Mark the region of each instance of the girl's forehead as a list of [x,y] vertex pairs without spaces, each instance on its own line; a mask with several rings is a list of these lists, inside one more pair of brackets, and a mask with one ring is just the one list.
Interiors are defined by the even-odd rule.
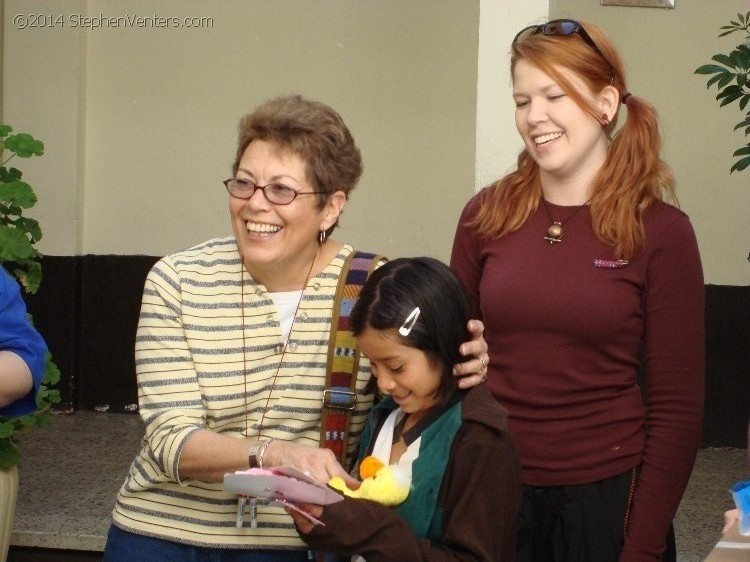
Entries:
[[373,356],[386,357],[404,353],[416,349],[404,344],[403,339],[399,336],[395,328],[382,330],[368,326],[356,338],[359,345],[363,352],[369,357]]

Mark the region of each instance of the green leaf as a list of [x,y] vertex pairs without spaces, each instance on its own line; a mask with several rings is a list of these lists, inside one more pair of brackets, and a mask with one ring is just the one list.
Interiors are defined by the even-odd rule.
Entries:
[[727,72],[727,69],[723,67],[717,65],[707,64],[708,65],[703,65],[697,68],[694,72],[694,74],[701,74],[705,75],[706,74],[723,73]]
[[17,270],[14,272],[21,283],[24,287],[27,293],[36,293],[40,284],[42,274],[40,262],[30,260],[25,263],[26,269],[25,270]]
[[51,354],[48,351],[45,358],[45,369],[42,383],[45,385],[56,385],[60,380],[60,372],[57,366],[52,360]]
[[740,109],[740,110],[744,110],[750,100],[750,95],[746,95],[741,98],[739,105]]
[[744,68],[744,55],[742,51],[738,50],[733,50],[730,54],[731,67],[737,70]]
[[0,124],[0,138],[3,138],[9,134],[13,130],[11,126],[3,124]]
[[38,397],[39,401],[39,406],[46,404],[60,403],[60,394],[58,390],[54,389],[50,389],[46,387],[42,386],[39,391]]
[[8,137],[4,142],[6,148],[21,158],[28,158],[34,155],[39,156],[43,155],[44,151],[44,144],[27,133],[20,133]]
[[736,94],[742,94],[741,89],[740,87],[735,84],[731,84],[727,86],[726,86],[719,95],[722,96]]
[[735,94],[731,94],[725,97],[721,100],[720,107],[727,105],[740,98],[741,94],[737,93]]
[[730,169],[730,174],[736,171],[742,171],[747,168],[750,164],[750,156],[738,160]]
[[17,465],[20,459],[20,455],[17,449],[9,439],[0,439],[0,468],[9,468]]
[[25,182],[21,181],[14,181],[6,183],[0,184],[0,201],[7,201],[16,206],[27,209],[32,207],[36,204],[37,198],[31,186]]
[[12,182],[21,179],[22,175],[21,171],[13,167],[9,169],[3,166],[4,167],[0,167],[0,181],[5,182]]
[[13,423],[9,422],[0,422],[0,439],[6,439],[12,435],[14,431],[14,427]]
[[711,86],[722,78],[722,74],[716,74],[716,75],[710,78],[707,82],[707,89],[710,89]]
[[48,408],[43,409],[36,417],[35,415],[36,421],[36,428],[45,428],[49,427],[51,421],[51,417],[52,417]]
[[727,96],[734,95],[743,95],[740,89],[735,83],[726,87],[721,91],[717,94],[716,98],[717,100]]
[[748,155],[750,156],[750,145],[749,145],[736,150],[733,154],[733,156],[737,156]]
[[35,251],[26,234],[16,228],[4,226],[0,226],[0,261],[16,261],[26,259],[34,255]]
[[724,54],[717,54],[712,57],[712,61],[713,60],[720,63],[726,65],[724,66],[732,67],[732,65],[731,60],[729,56]]
[[37,220],[31,218],[25,217],[19,217],[15,222],[16,227],[26,231],[30,235],[32,244],[38,242],[42,237],[42,233],[41,228]]
[[723,88],[728,85],[728,84],[734,80],[734,74],[730,73],[726,73],[724,74],[723,74],[718,82],[718,87],[719,89]]

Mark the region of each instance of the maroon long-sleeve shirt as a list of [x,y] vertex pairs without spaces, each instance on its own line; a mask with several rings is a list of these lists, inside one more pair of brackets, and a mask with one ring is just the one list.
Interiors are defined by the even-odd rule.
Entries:
[[[621,561],[659,560],[667,533],[692,470],[702,427],[704,384],[704,283],[696,239],[687,215],[669,205],[660,202],[647,210],[644,217],[646,247],[626,265],[613,264],[613,250],[599,241],[592,230],[589,208],[581,209],[564,226],[562,242],[551,244],[543,238],[551,221],[541,205],[519,230],[500,239],[481,238],[465,223],[475,215],[481,192],[467,204],[459,221],[450,264],[469,292],[475,311],[484,322],[490,357],[488,384],[494,396],[508,409],[510,431],[521,453],[523,483],[538,486],[571,485],[606,479],[641,464],[642,470],[633,502]],[[645,405],[636,379],[641,357],[646,365]],[[555,220],[570,216],[571,208],[548,205]]]

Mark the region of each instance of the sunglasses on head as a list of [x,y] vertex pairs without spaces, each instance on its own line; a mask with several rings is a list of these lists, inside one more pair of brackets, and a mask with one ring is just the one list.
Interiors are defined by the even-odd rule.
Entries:
[[523,29],[513,38],[512,45],[538,34],[549,36],[569,36],[577,33],[587,44],[593,48],[610,67],[613,81],[615,73],[613,66],[606,57],[582,25],[578,21],[567,19],[556,19],[543,24],[530,26]]

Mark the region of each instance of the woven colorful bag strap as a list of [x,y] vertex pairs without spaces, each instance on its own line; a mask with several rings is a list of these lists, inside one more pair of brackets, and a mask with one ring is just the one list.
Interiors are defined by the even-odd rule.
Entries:
[[330,449],[346,469],[346,461],[348,434],[348,421],[357,401],[356,388],[357,374],[359,367],[359,353],[355,339],[349,328],[349,317],[354,304],[365,282],[378,263],[385,258],[375,254],[354,251],[346,259],[340,276],[334,303],[326,370],[326,379],[323,402],[320,445]]

